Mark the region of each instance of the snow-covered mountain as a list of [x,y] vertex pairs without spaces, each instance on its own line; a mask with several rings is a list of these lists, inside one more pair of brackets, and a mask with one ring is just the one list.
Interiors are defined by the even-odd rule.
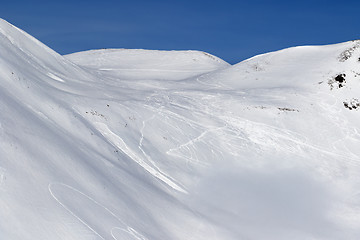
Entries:
[[82,66],[98,71],[114,76],[115,74],[118,78],[125,79],[138,80],[142,79],[173,80],[181,80],[187,78],[193,77],[222,68],[227,68],[229,64],[218,58],[205,52],[193,51],[156,51],[152,50],[126,49],[105,49],[101,50],[95,50],[71,54],[65,57],[68,59]]
[[26,33],[3,20],[0,22],[0,239],[11,240],[44,239],[48,240],[127,239],[148,240],[277,239],[359,239],[360,235],[360,79],[360,40],[333,45],[297,47],[257,56],[232,66],[212,55],[196,51],[163,51],[112,49],[90,51],[61,56]]

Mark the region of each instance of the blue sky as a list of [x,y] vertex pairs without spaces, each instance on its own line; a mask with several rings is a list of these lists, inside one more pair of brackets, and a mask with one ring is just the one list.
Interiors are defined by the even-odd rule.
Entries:
[[21,28],[61,54],[66,54],[84,50],[104,48],[135,48],[173,50],[202,50],[215,55],[233,64],[255,55],[298,45],[313,45],[337,43],[360,38],[360,1],[351,0],[333,1],[314,0],[292,1],[276,1],[254,0],[250,1],[232,0],[213,1],[191,0],[174,1],[170,0],[146,1],[142,0],[122,1],[65,0],[61,1],[23,0],[13,0],[1,3],[0,10],[0,17]]

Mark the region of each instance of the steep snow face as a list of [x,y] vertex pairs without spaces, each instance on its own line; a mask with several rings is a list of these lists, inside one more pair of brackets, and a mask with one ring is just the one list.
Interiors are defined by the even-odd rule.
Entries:
[[2,20],[0,26],[0,222],[0,237],[6,239],[77,239],[143,239],[230,239],[358,239],[360,220],[359,173],[360,168],[359,84],[360,54],[357,41],[320,47],[298,47],[258,56],[233,66],[201,52],[175,52],[132,50],[103,50],[60,56],[25,33]]
[[71,54],[66,56],[66,58],[82,66],[102,72],[103,74],[114,75],[124,79],[141,79],[146,78],[147,80],[151,79],[180,80],[227,67],[230,65],[219,58],[207,53],[198,51],[164,51],[133,49],[104,49],[102,50],[95,50]]
[[[5,21],[0,18],[0,45],[1,53],[0,58],[7,64],[13,64],[17,68],[32,68],[42,72],[43,73],[56,72],[57,75],[68,75],[70,70],[75,71],[80,69],[74,64],[64,58],[28,34]],[[59,80],[56,77],[55,80]]]
[[[216,231],[222,236],[231,234],[211,223],[180,200],[181,196],[189,194],[184,184],[196,176],[190,178],[185,161],[169,160],[163,148],[161,152],[157,147],[165,142],[166,137],[158,133],[158,128],[152,129],[152,124],[158,127],[156,117],[162,119],[157,107],[152,104],[153,87],[143,81],[134,82],[131,87],[126,87],[127,79],[119,79],[117,74],[107,76],[100,72],[85,70],[49,49],[20,30],[2,20],[1,30],[0,83],[0,157],[0,189],[1,193],[0,206],[1,217],[0,224],[0,234],[2,238],[13,239],[187,239],[191,236],[207,239]],[[170,131],[177,132],[180,125],[172,127]],[[193,133],[185,133],[176,137],[183,138]],[[182,230],[193,229],[193,233]]]

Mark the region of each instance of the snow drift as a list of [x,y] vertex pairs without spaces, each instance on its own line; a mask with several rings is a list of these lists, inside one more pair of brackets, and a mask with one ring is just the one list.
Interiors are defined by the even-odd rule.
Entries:
[[354,239],[360,238],[360,179],[359,175],[360,151],[359,99],[360,85],[360,41],[325,46],[297,47],[257,56],[232,66],[212,55],[196,51],[161,51],[112,49],[91,51],[61,56],[21,30],[0,19],[0,239],[139,239],[143,240],[162,239]]

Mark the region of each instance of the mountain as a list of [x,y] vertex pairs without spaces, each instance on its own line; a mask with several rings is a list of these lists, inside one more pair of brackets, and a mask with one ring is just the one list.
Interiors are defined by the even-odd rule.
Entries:
[[358,239],[360,235],[360,176],[360,127],[359,118],[360,40],[333,45],[297,47],[260,55],[232,66],[213,55],[197,51],[161,51],[114,49],[95,50],[62,56],[21,30],[0,19],[0,239],[22,240],[43,239],[51,240],[124,239],[150,240],[177,239],[230,239]]
[[67,55],[66,58],[77,64],[96,71],[102,71],[103,74],[107,73],[112,76],[116,75],[119,79],[136,79],[176,80],[180,80],[201,75],[205,73],[228,67],[228,63],[214,56],[204,52],[196,51],[164,51],[133,49],[104,49],[102,50],[94,50]]

